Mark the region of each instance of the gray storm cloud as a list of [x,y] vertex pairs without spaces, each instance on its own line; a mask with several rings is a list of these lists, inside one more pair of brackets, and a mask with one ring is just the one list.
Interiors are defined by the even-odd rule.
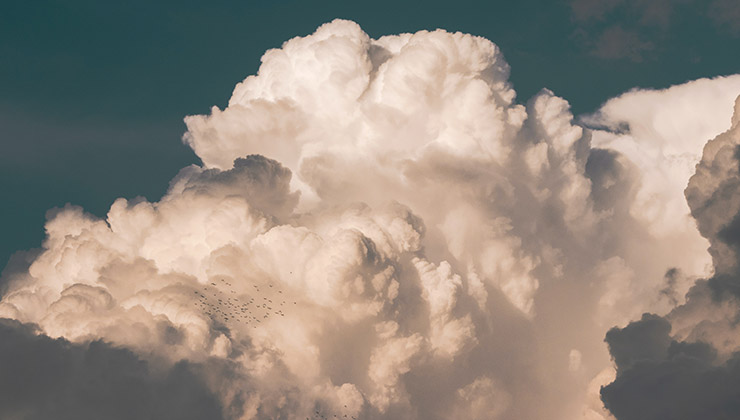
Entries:
[[[218,399],[223,418],[488,419],[608,419],[598,389],[615,378],[610,354],[603,342],[605,331],[650,311],[666,315],[687,307],[683,296],[697,278],[711,276],[711,261],[730,251],[714,245],[707,254],[706,228],[694,225],[682,193],[707,140],[728,129],[733,100],[740,92],[740,76],[695,81],[663,91],[634,91],[612,100],[583,122],[590,130],[575,123],[567,102],[545,89],[521,106],[508,80],[509,68],[497,46],[484,38],[436,30],[372,39],[353,22],[336,20],[264,54],[259,72],[237,85],[226,108],[187,118],[186,141],[203,163],[182,169],[159,202],[117,199],[103,220],[71,205],[50,214],[42,251],[23,269],[6,270],[0,316],[36,326],[38,332],[80,347],[105,342],[168,372],[186,371]],[[620,381],[624,367],[611,335],[608,339]],[[699,129],[677,131],[671,121]]]
[[4,361],[0,378],[0,417],[7,419],[43,420],[48,419],[68,420],[91,419],[158,419],[181,420],[223,419],[219,401],[197,375],[197,370],[203,368],[181,361],[165,372],[158,372],[130,351],[114,348],[100,341],[81,344],[72,344],[62,339],[55,340],[43,335],[38,335],[30,328],[8,320],[0,320],[0,357]]

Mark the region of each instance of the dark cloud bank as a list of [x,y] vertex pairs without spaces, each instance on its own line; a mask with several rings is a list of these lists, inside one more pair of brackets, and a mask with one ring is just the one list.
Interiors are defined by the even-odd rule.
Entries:
[[73,344],[63,339],[52,339],[44,335],[37,335],[30,327],[11,320],[0,318],[0,419],[49,420],[124,419],[179,420],[223,419],[219,402],[199,378],[195,366],[182,361],[171,368],[155,369],[130,351],[113,347],[101,341],[95,341],[83,345]]

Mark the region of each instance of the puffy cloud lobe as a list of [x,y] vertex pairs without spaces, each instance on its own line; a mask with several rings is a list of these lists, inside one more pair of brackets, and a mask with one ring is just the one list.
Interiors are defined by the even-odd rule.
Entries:
[[474,327],[469,316],[455,319],[453,311],[456,306],[458,295],[462,290],[462,281],[460,276],[453,273],[448,262],[442,262],[437,268],[428,262],[417,259],[413,261],[418,271],[422,287],[422,295],[428,303],[429,307],[430,327],[429,339],[433,350],[442,354],[454,356],[466,342],[472,340],[475,336]]
[[[118,199],[103,220],[71,206],[50,213],[42,253],[7,273],[0,315],[37,325],[41,333],[81,344],[100,339],[170,368],[182,360],[209,366],[199,376],[219,398],[225,418],[426,418],[514,418],[519,419],[605,417],[593,400],[594,388],[608,380],[608,355],[601,342],[605,328],[650,308],[673,308],[662,274],[677,266],[687,280],[702,274],[685,249],[666,253],[676,241],[656,226],[670,211],[659,205],[652,218],[639,217],[631,210],[654,175],[612,144],[591,148],[592,137],[624,134],[605,123],[597,133],[574,124],[567,102],[545,89],[523,105],[516,104],[506,62],[496,46],[483,38],[438,30],[371,39],[354,22],[335,21],[265,54],[259,73],[238,84],[226,109],[188,118],[185,139],[204,163],[181,170],[159,202]],[[716,79],[706,85],[728,87],[733,80]],[[601,116],[607,122],[617,112],[607,105]],[[664,103],[644,100],[650,110]]]
[[468,385],[458,390],[455,410],[450,417],[453,418],[480,419],[496,419],[501,418],[501,414],[505,412],[510,402],[511,396],[497,384],[488,377],[480,377]]
[[[703,251],[708,246],[707,241],[697,231],[683,192],[702,155],[702,149],[707,140],[716,136],[729,128],[728,123],[732,117],[732,105],[740,91],[740,76],[735,75],[716,79],[701,79],[660,91],[634,91],[610,100],[595,114],[584,119],[588,125],[607,128],[594,131],[593,144],[598,147],[608,148],[619,152],[639,169],[641,180],[630,209],[632,216],[645,220],[653,235],[685,243],[684,263],[679,267],[686,272],[700,272],[709,264]],[[713,113],[701,112],[702,109],[716,109]],[[693,118],[698,112],[701,118]]]
[[738,174],[738,160],[737,147],[740,142],[740,130],[738,126],[738,116],[740,112],[740,102],[737,102],[733,119],[733,128],[707,143],[702,160],[696,167],[696,172],[686,190],[686,197],[701,233],[710,240],[710,251],[717,274],[736,273],[738,257],[736,249],[737,237],[735,218],[740,211],[740,197],[737,192],[740,181]]
[[[496,46],[483,38],[437,31],[384,37],[372,42],[354,22],[336,21],[321,27],[312,35],[287,41],[281,49],[266,52],[258,75],[249,77],[235,88],[228,108],[222,111],[214,109],[210,116],[192,116],[185,119],[189,130],[185,138],[208,167],[229,168],[234,159],[250,153],[257,153],[275,159],[295,169],[299,160],[313,161],[316,166],[329,156],[341,154],[344,159],[391,158],[389,151],[415,155],[427,148],[444,147],[447,151],[476,152],[484,155],[503,152],[499,136],[519,124],[524,116],[521,107],[510,107],[515,95],[508,83],[508,67]],[[311,169],[307,163],[305,170],[307,177]]]
[[203,170],[196,166],[185,168],[180,175],[173,180],[169,194],[174,195],[186,194],[192,191],[198,194],[218,196],[234,196],[244,198],[249,204],[252,209],[259,210],[264,216],[276,216],[283,219],[291,214],[298,201],[299,193],[290,191],[291,172],[276,161],[269,160],[257,155],[249,155],[244,158],[238,158],[234,160],[232,169],[228,171],[221,171],[213,169]]

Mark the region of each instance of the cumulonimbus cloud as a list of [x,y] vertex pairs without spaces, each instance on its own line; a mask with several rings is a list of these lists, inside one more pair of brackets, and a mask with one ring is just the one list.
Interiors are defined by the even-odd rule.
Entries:
[[[545,89],[523,105],[517,103],[502,52],[485,38],[436,30],[371,39],[353,22],[336,20],[264,54],[259,73],[237,84],[227,108],[188,118],[185,139],[203,163],[182,169],[160,201],[117,199],[103,220],[70,205],[49,215],[42,252],[25,269],[8,272],[0,316],[35,325],[46,335],[80,344],[98,340],[126,348],[150,362],[170,367],[183,360],[201,366],[200,378],[220,400],[224,418],[462,418],[539,419],[606,418],[597,389],[611,380],[609,353],[602,342],[605,331],[648,310],[667,312],[684,302],[681,297],[710,261],[675,187],[651,202],[660,175],[644,164],[642,152],[657,160],[659,171],[675,169],[675,154],[641,128],[659,120],[667,98],[686,98],[681,118],[703,120],[700,115],[725,112],[740,91],[739,77],[706,80],[660,92],[635,92],[609,103],[583,127],[574,122],[567,102]],[[691,137],[676,153],[687,159],[700,159],[702,140]],[[731,92],[707,105],[689,99],[707,89]],[[701,135],[715,136],[730,124],[719,118],[709,121]],[[649,113],[623,113],[620,103],[637,102]],[[686,183],[691,173],[680,163],[679,175]],[[655,125],[664,140],[672,134]]]

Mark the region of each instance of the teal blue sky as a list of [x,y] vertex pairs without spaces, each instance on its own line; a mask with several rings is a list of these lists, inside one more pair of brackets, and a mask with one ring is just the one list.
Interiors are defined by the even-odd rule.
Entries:
[[180,140],[185,128],[182,119],[187,114],[207,113],[212,105],[225,106],[234,85],[257,70],[262,53],[292,37],[311,33],[317,26],[338,17],[357,21],[371,36],[440,28],[484,36],[500,46],[512,69],[511,79],[522,103],[544,86],[570,101],[575,114],[590,113],[606,100],[633,87],[660,88],[697,78],[731,74],[740,70],[740,2],[729,0],[617,0],[401,2],[397,1],[352,2],[340,1],[139,1],[120,2],[39,0],[31,2],[5,1],[0,4],[0,189],[0,267],[14,251],[41,246],[43,226],[46,210],[70,202],[102,217],[114,198],[144,196],[151,200],[159,198],[178,169],[198,160]]

